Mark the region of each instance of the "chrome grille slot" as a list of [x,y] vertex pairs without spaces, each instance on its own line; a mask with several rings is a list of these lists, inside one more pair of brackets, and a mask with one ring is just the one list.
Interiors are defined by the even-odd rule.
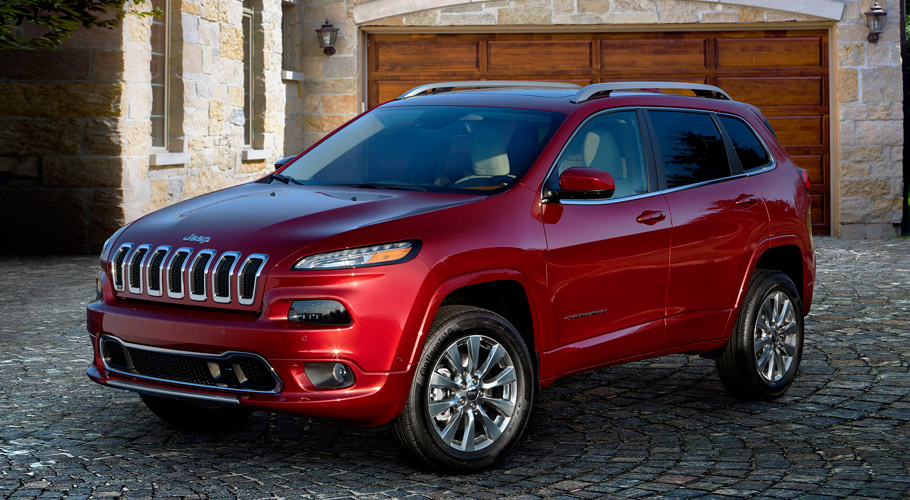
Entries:
[[112,266],[113,282],[115,290],[122,291],[125,289],[124,282],[123,273],[125,258],[133,246],[133,243],[128,243],[119,247],[112,261]]
[[142,269],[143,261],[152,245],[145,244],[145,245],[138,246],[129,259],[128,272],[128,288],[131,293],[136,294],[141,294],[143,289],[142,274]]
[[193,252],[192,248],[183,247],[176,250],[166,270],[168,293],[168,297],[172,298],[179,299],[184,297],[184,282],[183,278],[185,269],[188,263],[189,258]]
[[251,254],[244,262],[239,272],[237,288],[238,294],[238,302],[243,305],[250,305],[254,302],[258,279],[263,268],[269,256],[262,254]]
[[227,251],[219,254],[215,249],[196,250],[191,247],[174,248],[169,245],[135,244],[127,243],[119,246],[112,254],[111,263],[112,267],[111,280],[116,291],[128,290],[131,294],[158,297],[166,296],[171,299],[189,299],[199,302],[211,300],[220,304],[235,303],[246,306],[254,304],[261,274],[269,257],[265,254],[252,254],[244,256],[240,251]]
[[207,299],[206,282],[206,277],[208,274],[210,265],[215,252],[214,250],[203,250],[198,253],[189,268],[187,274],[188,276],[187,285],[189,289],[189,296],[191,300],[199,301],[203,301]]
[[242,255],[238,252],[225,252],[218,260],[214,267],[212,278],[212,290],[213,298],[216,302],[223,303],[229,303],[231,300],[231,283],[236,265]]
[[171,248],[170,246],[162,246],[155,249],[149,260],[147,268],[147,290],[149,295],[158,296],[162,296],[162,267]]

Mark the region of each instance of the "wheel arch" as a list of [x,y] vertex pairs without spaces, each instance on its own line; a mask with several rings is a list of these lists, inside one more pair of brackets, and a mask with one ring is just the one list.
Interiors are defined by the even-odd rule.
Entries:
[[509,269],[500,269],[472,273],[456,276],[442,282],[437,289],[431,300],[422,322],[420,339],[416,344],[409,364],[414,367],[419,361],[423,351],[428,333],[440,307],[451,305],[466,305],[487,309],[505,318],[517,329],[531,354],[536,387],[539,381],[539,353],[544,347],[542,326],[546,319],[540,316],[545,314],[538,305],[537,298],[526,277],[518,271]]

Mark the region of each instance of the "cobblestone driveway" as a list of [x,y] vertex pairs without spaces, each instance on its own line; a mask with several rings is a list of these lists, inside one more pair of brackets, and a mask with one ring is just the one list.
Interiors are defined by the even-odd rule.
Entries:
[[154,419],[134,394],[93,385],[83,374],[91,355],[84,324],[84,304],[92,294],[95,257],[0,258],[0,498],[108,497],[145,498],[378,498],[420,496],[434,498],[638,498],[716,498],[755,496],[771,498],[910,498],[910,374],[910,240],[859,242],[818,239],[819,275],[815,307],[807,322],[807,343],[800,376],[785,397],[771,403],[745,402],[726,395],[710,360],[680,355],[630,364],[563,379],[538,398],[527,436],[500,469],[468,476],[440,476],[421,470],[399,453],[388,433],[354,431],[332,423],[258,412],[244,428],[226,434],[177,431]]

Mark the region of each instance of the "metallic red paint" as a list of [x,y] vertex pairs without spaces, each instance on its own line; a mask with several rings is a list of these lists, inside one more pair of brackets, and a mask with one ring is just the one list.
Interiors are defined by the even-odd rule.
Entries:
[[[356,425],[375,426],[389,422],[402,412],[428,332],[438,308],[455,292],[486,283],[516,283],[530,309],[526,337],[531,351],[537,353],[540,384],[545,387],[561,376],[602,366],[676,352],[710,352],[723,346],[736,318],[752,270],[765,250],[794,247],[800,256],[804,313],[811,307],[815,264],[807,221],[809,201],[801,176],[759,116],[742,103],[650,93],[609,97],[572,105],[566,92],[453,92],[388,103],[384,106],[439,105],[511,107],[561,111],[569,115],[525,176],[512,189],[490,196],[412,192],[254,182],[208,194],[150,214],[120,233],[111,250],[126,242],[269,254],[253,305],[245,306],[116,292],[110,284],[110,251],[101,264],[102,299],[88,306],[88,327],[96,353],[88,377],[102,384],[118,379],[183,392],[236,396],[243,406],[346,420]],[[593,113],[609,108],[682,107],[735,114],[746,119],[767,143],[777,163],[773,169],[712,184],[593,204],[542,201],[543,185],[563,147],[579,125]],[[241,394],[219,389],[190,389],[165,382],[151,382],[107,371],[99,356],[97,341],[102,334],[153,347],[210,353],[237,351],[259,354],[269,362],[285,386],[280,394]],[[300,258],[320,252],[413,239],[423,243],[418,256],[409,262],[355,269],[297,271],[291,268]],[[300,299],[332,299],[346,305],[354,324],[338,328],[302,324],[286,319],[290,302]],[[308,362],[344,361],[354,372],[356,383],[348,389],[321,390],[309,383],[302,367]],[[210,236],[207,243],[183,239],[190,234]]]

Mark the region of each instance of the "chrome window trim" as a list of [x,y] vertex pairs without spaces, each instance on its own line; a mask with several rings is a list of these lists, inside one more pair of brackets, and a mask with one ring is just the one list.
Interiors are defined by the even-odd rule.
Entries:
[[[147,261],[149,256],[149,252],[152,246],[151,244],[142,244],[135,248],[131,255],[128,263],[124,262],[129,271],[125,276],[129,278],[128,289],[131,294],[142,294],[143,290],[143,268]],[[137,287],[132,282],[132,269],[136,255],[142,250],[146,250],[139,262],[139,282]]]
[[[770,163],[757,169],[750,171],[743,170],[746,175],[753,175],[775,169],[777,165],[777,160],[773,153],[764,139],[748,121],[737,115],[724,112],[714,112],[719,117],[724,116],[736,119],[742,122],[751,130],[753,134],[760,142],[771,159]],[[732,140],[729,133],[724,127],[723,133]],[[734,147],[734,154],[737,154]],[[741,161],[740,161],[740,165],[742,168]]]
[[579,200],[559,200],[558,203],[566,205],[603,205],[622,202],[629,200],[646,198],[655,195],[662,195],[697,187],[724,182],[735,179],[743,178],[749,176],[744,173],[716,179],[715,179],[694,184],[690,184],[673,188],[628,197],[620,198],[615,200],[607,199]]
[[[242,305],[251,305],[255,303],[258,285],[262,271],[267,263],[269,256],[265,254],[251,254],[245,258],[237,273],[237,291],[238,303]],[[247,299],[243,297],[241,292],[242,278],[242,272],[247,262],[255,258],[261,258],[262,261],[254,276],[253,293],[251,297]]]
[[[161,245],[150,251],[147,255],[141,273],[145,275],[146,291],[149,296],[159,297],[163,295],[163,290],[160,288],[166,283],[161,278],[162,271],[165,267],[170,251],[172,247],[168,245]],[[151,282],[151,271],[150,267],[152,260],[157,253],[163,250],[165,253],[158,271],[159,279],[159,290],[157,291],[152,290],[149,285]]]
[[[241,259],[242,253],[235,251],[229,251],[221,254],[213,266],[211,275],[212,295],[213,300],[218,303],[230,303],[232,299],[231,287],[231,283],[234,278],[234,271]],[[218,269],[220,266],[221,261],[230,256],[234,256],[235,258],[228,272],[228,294],[225,296],[219,296],[217,293],[217,289]]]
[[[115,290],[121,292],[126,290],[127,284],[123,274],[123,267],[128,261],[127,257],[128,257],[134,245],[133,243],[126,243],[118,247],[111,260],[112,280],[112,284]],[[123,260],[120,266],[115,265],[121,250],[125,251]],[[116,284],[119,275],[121,284],[118,288]]]
[[[181,299],[185,297],[186,291],[186,268],[193,255],[194,249],[191,247],[183,247],[176,249],[166,267],[167,287],[167,297],[175,299]],[[180,292],[171,292],[171,271],[174,261],[180,253],[185,252],[187,252],[187,256],[181,266],[180,273]]]
[[[192,259],[192,263],[189,267],[186,277],[185,283],[187,287],[186,292],[190,299],[196,301],[205,301],[207,298],[207,283],[210,271],[216,252],[214,249],[206,249],[197,252],[195,257]],[[200,258],[207,254],[209,257],[203,270],[202,283],[203,290],[202,294],[193,294],[194,284],[194,274]]]
[[[102,334],[98,340],[99,356],[107,371],[126,376],[171,384],[214,390],[244,393],[273,394],[279,394],[283,389],[283,383],[271,365],[265,358],[258,354],[240,351],[226,351],[219,354],[215,354],[187,351],[175,350],[126,342],[112,335]],[[231,388],[183,382],[137,374],[123,371],[110,367],[104,357],[102,344],[104,340],[109,340],[119,343],[122,347],[179,356],[212,359],[226,359],[238,355],[256,358],[265,364],[276,383],[275,389],[268,391]]]

